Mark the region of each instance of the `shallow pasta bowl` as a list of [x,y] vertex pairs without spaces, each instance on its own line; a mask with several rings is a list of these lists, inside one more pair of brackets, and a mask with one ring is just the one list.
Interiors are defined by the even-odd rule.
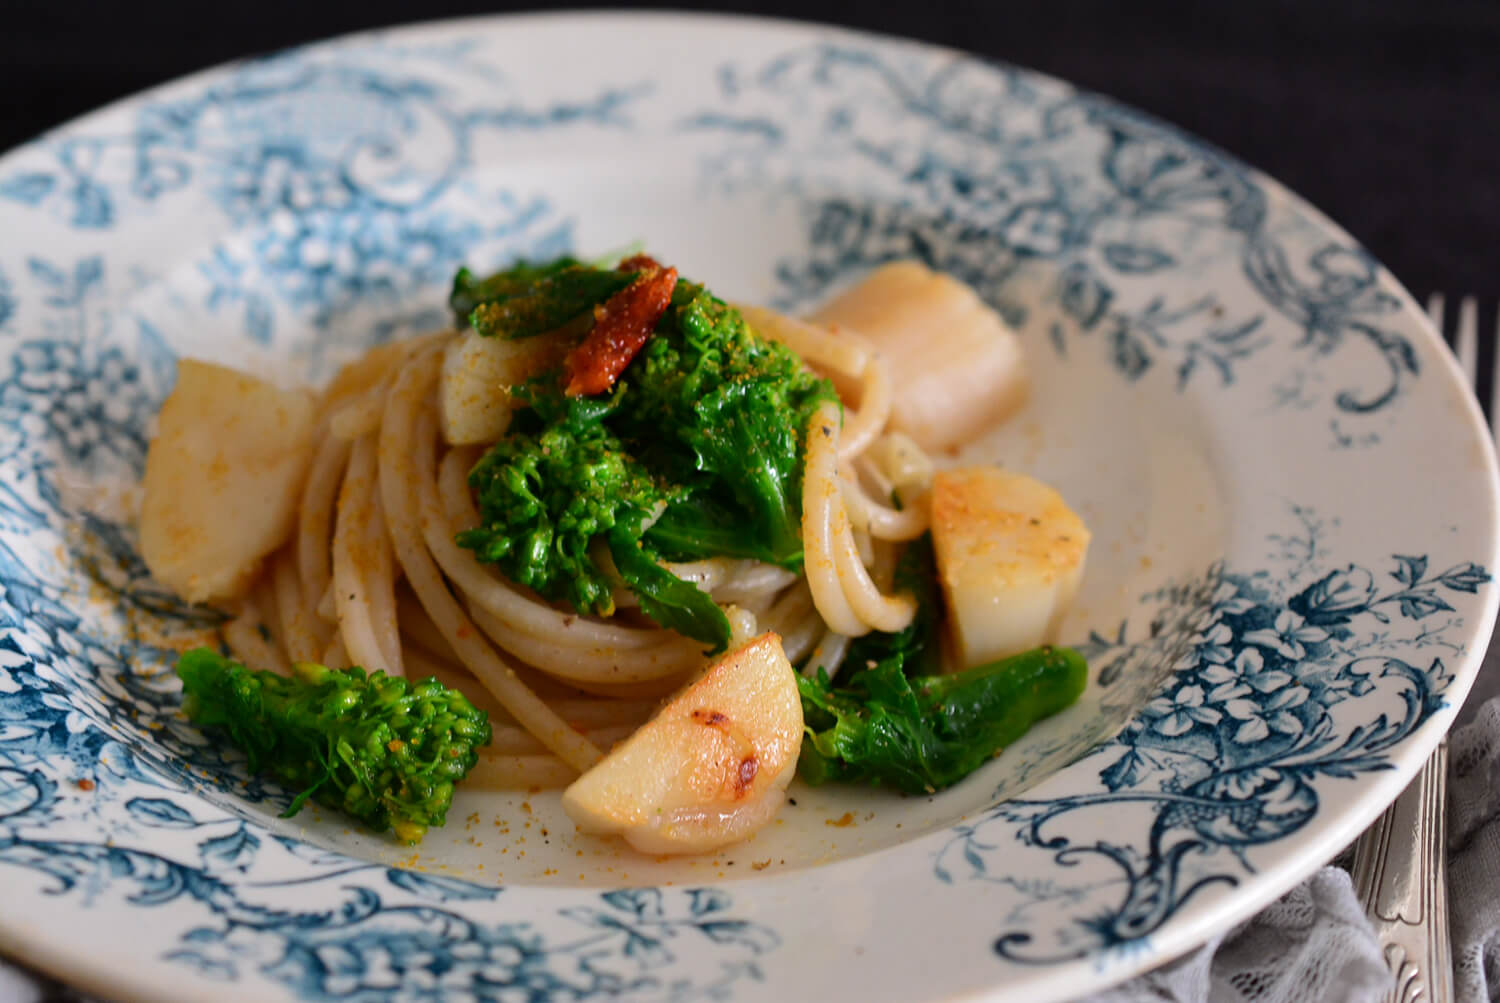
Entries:
[[[1467,692],[1495,616],[1495,459],[1475,406],[1446,352],[1401,287],[1343,233],[1268,179],[1169,128],[1057,82],[933,48],[814,27],[661,14],[482,19],[364,35],[206,73],[106,109],[0,159],[0,465],[0,869],[0,948],[97,990],[142,998],[401,997],[430,992],[528,998],[844,995],[901,1000],[981,992],[1033,1001],[1076,995],[1167,960],[1267,903],[1348,843],[1417,771]],[[367,344],[443,323],[443,289],[454,268],[639,241],[729,298],[796,309],[814,304],[884,261],[915,256],[970,283],[1023,335],[1035,382],[1027,409],[964,451],[1051,481],[1088,520],[1095,538],[1085,585],[1064,632],[1092,661],[1086,697],[950,792],[921,799],[868,790],[798,788],[774,827],[720,857],[661,861],[575,834],[551,795],[460,794],[448,825],[411,852],[315,811],[281,821],[286,793],[245,774],[242,760],[182,721],[165,637],[214,624],[153,587],[133,549],[129,510],[153,415],[183,354],[315,381]]]

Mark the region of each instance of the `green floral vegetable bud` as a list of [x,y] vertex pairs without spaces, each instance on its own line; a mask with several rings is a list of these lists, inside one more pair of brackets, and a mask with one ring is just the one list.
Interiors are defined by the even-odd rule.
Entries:
[[368,676],[361,667],[337,670],[307,663],[296,664],[292,677],[251,670],[205,647],[186,652],[176,666],[184,687],[184,710],[198,725],[221,729],[246,753],[252,771],[268,773],[298,792],[282,817],[295,815],[309,798],[344,811],[379,832],[391,828],[402,842],[418,843],[429,826],[443,825],[456,783],[478,763],[477,749],[490,742],[491,730],[486,713],[477,709],[460,693],[430,679],[413,683],[378,672]]

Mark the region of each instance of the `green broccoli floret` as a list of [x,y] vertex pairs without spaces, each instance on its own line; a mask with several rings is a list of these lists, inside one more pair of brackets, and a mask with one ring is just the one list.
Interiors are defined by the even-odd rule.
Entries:
[[579,266],[580,262],[570,257],[562,257],[551,261],[538,263],[520,261],[505,269],[481,278],[476,276],[467,268],[460,268],[455,275],[450,292],[449,303],[459,327],[469,323],[471,314],[481,303],[502,301],[513,296],[533,283],[561,271]]
[[[639,598],[642,611],[663,626],[721,649],[730,638],[727,618],[704,592],[668,572],[659,562],[725,555],[760,558],[793,569],[801,566],[800,516],[801,458],[806,426],[818,401],[835,398],[830,383],[811,374],[787,348],[756,337],[737,312],[694,283],[679,281],[654,331],[607,396],[566,398],[555,373],[544,374],[519,391],[529,405],[516,412],[509,435],[491,448],[470,473],[481,513],[481,525],[459,534],[457,542],[547,598],[567,601],[581,613],[609,613],[612,585],[623,584]],[[599,293],[582,275],[593,271],[614,283],[622,273],[569,265],[562,269],[528,265],[520,278],[455,281],[467,296],[496,295],[474,307],[475,322],[507,304],[525,282],[552,295],[560,279],[577,283],[577,301],[549,300],[550,317],[583,316]],[[598,563],[603,548],[611,555],[613,568]]]
[[807,371],[790,349],[755,336],[739,313],[699,286],[682,283],[657,338],[649,342],[626,374],[627,387],[618,422],[638,439],[659,438],[654,450],[683,482],[698,485],[673,502],[647,535],[648,541],[679,560],[722,555],[754,557],[797,570],[801,565],[800,511],[802,447],[809,418],[820,400],[837,399],[829,382]]
[[884,783],[910,793],[929,793],[956,783],[1024,734],[1036,722],[1071,705],[1083,691],[1088,675],[1085,659],[1072,649],[1043,647],[956,673],[941,674],[939,651],[940,597],[930,536],[925,535],[907,546],[897,567],[896,587],[914,595],[919,606],[911,625],[896,633],[872,632],[852,642],[838,670],[839,685],[832,684],[825,667],[818,666],[816,676],[798,678],[806,731],[797,768],[809,784],[831,781]]
[[[607,615],[614,611],[612,573],[637,596],[643,611],[661,625],[721,650],[729,641],[729,620],[708,595],[659,566],[656,553],[642,546],[642,526],[677,490],[657,481],[603,421],[616,409],[622,390],[610,399],[593,399],[540,395],[516,418],[517,429],[490,449],[471,471],[469,482],[478,496],[482,525],[457,534],[457,543],[472,549],[480,560],[497,564],[511,579],[532,588],[548,599],[568,601],[579,612]],[[595,541],[610,550],[613,571],[598,564]]]
[[248,757],[251,771],[269,773],[298,793],[282,817],[295,815],[309,798],[349,814],[378,832],[391,828],[402,842],[417,843],[429,827],[443,825],[455,785],[478,763],[477,748],[489,743],[492,734],[486,713],[433,678],[417,682],[353,668],[338,670],[303,663],[295,666],[292,678],[251,670],[205,647],[183,653],[176,667],[184,685],[184,712],[200,726],[223,728]]
[[909,793],[930,793],[955,784],[1025,734],[1035,722],[1067,708],[1081,695],[1088,677],[1085,659],[1073,649],[1044,647],[952,674],[932,676],[907,676],[900,656],[852,673],[846,683],[835,687],[821,669],[816,678],[798,677],[807,728],[799,760],[799,772],[808,783],[864,781],[890,785]]
[[610,409],[580,398],[565,403],[552,397],[545,402],[556,409],[555,420],[544,422],[538,409],[522,412],[515,422],[517,428],[486,452],[470,473],[469,482],[477,493],[482,525],[458,534],[457,543],[473,550],[478,559],[498,565],[507,576],[550,599],[568,601],[578,612],[607,615],[613,611],[612,583],[591,555],[590,542],[622,525],[639,535],[639,526],[669,495],[602,421]]

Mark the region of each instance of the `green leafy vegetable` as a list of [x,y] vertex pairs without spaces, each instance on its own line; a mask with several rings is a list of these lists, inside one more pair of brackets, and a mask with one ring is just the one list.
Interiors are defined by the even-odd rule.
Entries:
[[446,688],[435,679],[413,682],[355,668],[336,670],[304,663],[295,666],[292,678],[251,670],[205,647],[182,654],[176,669],[185,689],[184,710],[196,724],[224,729],[248,757],[251,770],[269,773],[298,793],[283,817],[293,816],[309,798],[349,814],[378,832],[391,828],[402,842],[418,843],[428,827],[443,825],[455,786],[478,762],[477,748],[490,742],[491,730],[486,713],[473,707],[461,693]]
[[557,414],[545,422],[535,408],[521,413],[513,424],[514,430],[484,454],[468,478],[478,497],[482,525],[457,534],[457,543],[472,549],[479,560],[497,564],[507,576],[551,599],[568,601],[579,612],[606,615],[613,611],[612,581],[591,555],[591,542],[620,526],[633,528],[638,537],[640,524],[669,496],[602,420],[608,410],[587,399],[574,399],[565,404],[558,398],[550,400]]
[[698,491],[686,503],[668,507],[646,533],[649,543],[663,555],[676,560],[690,560],[712,555],[751,559],[780,564],[790,563],[795,555],[775,551],[762,539],[747,533],[743,514],[735,508],[731,500],[720,501],[707,491]]
[[1020,737],[1036,722],[1071,705],[1083,691],[1088,671],[1083,657],[1071,649],[1044,647],[953,674],[940,674],[939,641],[940,604],[931,539],[926,534],[907,547],[897,567],[896,585],[918,599],[918,610],[910,626],[896,633],[872,632],[852,642],[839,670],[840,685],[834,686],[821,666],[814,678],[798,678],[807,728],[798,768],[807,782],[860,781],[888,784],[909,793],[926,793],[953,785]]
[[627,375],[634,395],[622,410],[622,422],[643,439],[659,428],[673,447],[668,465],[685,482],[699,475],[700,488],[676,500],[663,515],[664,533],[646,535],[653,544],[670,545],[674,557],[689,559],[723,554],[721,533],[707,533],[695,540],[690,529],[708,525],[716,514],[732,513],[742,541],[740,551],[796,570],[801,567],[800,510],[802,448],[810,415],[820,401],[837,399],[830,383],[811,374],[788,348],[755,336],[739,313],[700,287],[681,283],[671,314],[676,328],[669,337],[652,339]]
[[572,320],[586,315],[597,304],[602,303],[631,283],[637,273],[612,271],[581,267],[570,267],[506,289],[504,295],[487,300],[474,307],[469,320],[478,334],[509,339],[526,338],[559,329]]
[[643,611],[661,626],[707,644],[716,651],[725,647],[730,634],[730,626],[726,615],[706,592],[670,573],[647,552],[637,535],[626,526],[610,534],[609,543],[611,555],[623,581],[639,599]]
[[1023,735],[1034,723],[1071,705],[1083,691],[1088,673],[1083,657],[1071,649],[1044,647],[949,675],[907,677],[900,658],[891,658],[851,675],[847,684],[835,688],[821,669],[817,679],[799,678],[807,731],[798,768],[809,783],[861,780],[888,784],[909,793],[928,793],[953,785]]
[[483,278],[477,277],[467,268],[460,268],[455,275],[450,293],[449,302],[457,323],[462,326],[469,322],[471,314],[481,303],[505,299],[538,280],[566,269],[580,266],[580,262],[570,257],[561,257],[552,261],[536,263],[522,261]]
[[[739,313],[693,282],[679,281],[655,330],[606,397],[565,399],[554,373],[536,379],[521,391],[529,405],[515,414],[510,435],[490,449],[471,472],[482,524],[459,535],[458,542],[549,599],[566,601],[583,614],[611,612],[612,575],[597,563],[602,548],[609,550],[622,584],[638,596],[643,611],[659,623],[718,649],[730,639],[727,619],[697,587],[674,577],[659,562],[721,555],[754,557],[794,569],[801,566],[800,503],[803,439],[813,408],[823,399],[835,399],[831,384],[808,371],[786,347],[756,337]],[[476,326],[506,311],[554,320],[580,316],[636,274],[580,266],[570,260],[565,266],[537,265],[480,280],[463,276],[455,282],[455,310],[485,296],[472,310]],[[505,337],[542,323],[517,321],[507,312]]]
[[909,675],[936,674],[941,671],[940,642],[941,602],[936,576],[936,562],[930,533],[924,533],[905,548],[898,562],[894,578],[895,591],[910,593],[917,601],[917,611],[908,627],[894,633],[874,631],[852,640],[842,663],[845,670],[852,671],[874,667],[878,663],[894,658],[900,659],[903,671]]

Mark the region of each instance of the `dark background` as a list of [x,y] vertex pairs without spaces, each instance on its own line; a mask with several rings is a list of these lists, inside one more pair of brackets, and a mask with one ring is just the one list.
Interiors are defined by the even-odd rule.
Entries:
[[[1042,70],[1138,106],[1200,135],[1287,183],[1348,229],[1394,271],[1420,299],[1433,290],[1482,296],[1486,336],[1495,330],[1495,304],[1500,301],[1500,0],[1265,0],[1249,3],[1082,0],[994,0],[988,3],[869,0],[780,0],[758,4],[713,0],[696,8],[797,17],[922,38]],[[443,16],[536,8],[451,0],[271,3],[121,3],[14,0],[0,5],[0,149],[8,148],[93,107],[164,80],[223,61],[361,28]]]

